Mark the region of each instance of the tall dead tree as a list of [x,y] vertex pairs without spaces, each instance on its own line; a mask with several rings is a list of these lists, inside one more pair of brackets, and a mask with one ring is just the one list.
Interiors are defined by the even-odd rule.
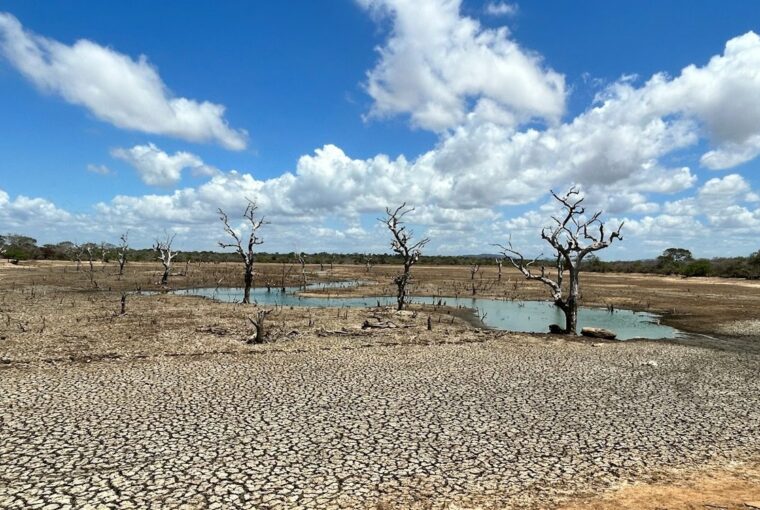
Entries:
[[120,236],[120,243],[117,254],[118,258],[119,268],[119,276],[123,276],[125,264],[127,263],[128,249],[129,248],[128,241],[128,231]]
[[[580,205],[584,199],[576,188],[572,187],[564,196],[559,196],[552,191],[553,197],[560,203],[562,214],[558,216],[553,216],[554,224],[543,229],[540,237],[551,246],[556,256],[556,278],[549,277],[545,267],[541,266],[540,273],[533,272],[532,266],[541,256],[528,262],[520,252],[514,249],[510,241],[507,246],[498,245],[507,259],[529,280],[537,280],[548,286],[556,306],[564,312],[566,318],[564,332],[568,334],[577,334],[578,305],[579,295],[579,275],[583,258],[590,253],[606,248],[616,239],[622,241],[621,231],[623,224],[607,235],[603,222],[600,220],[601,210],[588,217],[585,214],[585,208]],[[564,296],[563,279],[566,270],[568,274],[567,294]]]
[[153,248],[158,254],[158,258],[162,263],[164,270],[161,282],[162,285],[167,285],[171,271],[173,258],[181,252],[172,250],[172,244],[176,235],[176,234],[169,235],[167,232],[164,240],[157,240]]
[[306,260],[305,259],[305,254],[302,252],[298,252],[296,257],[301,267],[302,285],[303,290],[306,290],[307,282],[305,267]]
[[403,217],[414,210],[414,208],[408,208],[405,203],[394,210],[386,207],[386,218],[378,219],[386,224],[392,235],[391,249],[398,255],[402,257],[403,263],[403,272],[394,277],[394,282],[397,286],[397,310],[403,310],[407,299],[407,286],[412,281],[411,270],[412,266],[417,263],[421,255],[421,249],[430,242],[430,238],[424,238],[417,242],[412,244],[413,232],[407,231],[403,221]]
[[249,199],[243,217],[249,224],[250,231],[245,246],[241,237],[231,228],[227,214],[220,208],[218,211],[220,219],[223,223],[225,232],[235,241],[231,243],[218,242],[221,248],[234,248],[241,258],[244,264],[244,291],[243,304],[250,304],[250,293],[253,282],[254,265],[255,259],[254,246],[262,244],[264,240],[257,236],[258,230],[266,223],[263,217],[257,220],[255,215],[257,208],[255,203]]

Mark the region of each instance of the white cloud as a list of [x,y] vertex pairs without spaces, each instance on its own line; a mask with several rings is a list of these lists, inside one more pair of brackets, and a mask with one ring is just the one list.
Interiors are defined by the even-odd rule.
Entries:
[[712,204],[718,204],[723,205],[734,201],[742,197],[746,197],[750,192],[750,187],[743,177],[737,174],[731,174],[721,178],[714,178],[709,180],[699,189],[698,196],[703,201]]
[[[684,119],[694,119],[715,148],[702,155],[701,164],[708,168],[718,170],[732,167],[756,157],[760,152],[760,104],[757,100],[760,84],[760,37],[752,31],[727,41],[723,54],[712,57],[705,66],[688,65],[678,77],[671,79],[663,73],[654,75],[643,87],[636,89],[629,83],[619,82],[607,91],[607,97],[626,106],[625,116],[647,118],[679,115]],[[690,130],[696,132],[696,126]]]
[[170,186],[179,182],[183,170],[190,169],[197,176],[201,175],[210,176],[218,172],[215,168],[205,165],[199,157],[188,152],[180,151],[172,155],[167,154],[150,142],[148,145],[137,145],[129,149],[117,148],[111,151],[112,156],[127,162],[136,169],[142,181],[149,185],[158,186]]
[[513,3],[508,3],[503,1],[497,2],[492,1],[487,4],[484,10],[488,14],[494,16],[511,16],[515,15],[518,11],[518,5]]
[[375,102],[369,116],[382,117],[405,113],[410,114],[413,125],[438,132],[462,124],[468,115],[484,116],[487,120],[511,126],[532,119],[544,119],[556,123],[565,110],[565,84],[563,75],[544,67],[538,55],[525,50],[510,39],[506,28],[490,29],[482,27],[477,20],[460,15],[461,0],[358,0],[361,5],[379,15],[391,17],[393,24],[392,36],[379,51],[380,60],[368,74],[367,91]]
[[86,168],[88,172],[93,173],[100,175],[109,175],[113,174],[113,171],[105,165],[88,164]]
[[13,198],[4,190],[0,188],[0,224],[4,230],[0,234],[15,232],[35,236],[42,234],[57,236],[61,234],[62,227],[69,230],[77,225],[81,218],[58,207],[50,201],[42,198],[19,195]]
[[70,46],[29,32],[10,14],[0,12],[0,53],[29,80],[42,90],[60,95],[68,102],[86,107],[95,116],[118,127],[149,133],[171,136],[194,142],[216,141],[228,149],[240,150],[246,147],[246,132],[229,127],[224,117],[225,107],[208,101],[200,102],[182,97],[175,97],[163,82],[158,73],[143,54],[136,60],[114,50],[83,39]]

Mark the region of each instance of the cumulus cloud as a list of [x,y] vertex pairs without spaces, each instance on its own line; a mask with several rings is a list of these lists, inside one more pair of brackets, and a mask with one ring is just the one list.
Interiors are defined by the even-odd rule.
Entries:
[[619,82],[607,91],[607,99],[627,106],[624,116],[645,118],[679,116],[684,121],[692,120],[698,125],[690,129],[695,133],[700,128],[714,148],[702,155],[700,163],[707,168],[718,170],[732,167],[755,158],[760,152],[760,105],[756,99],[760,85],[760,37],[752,31],[727,41],[723,54],[712,57],[706,65],[700,67],[693,64],[684,68],[679,76],[672,79],[662,73],[656,74],[642,87],[637,89],[628,82]]
[[171,156],[153,144],[137,145],[129,149],[117,148],[111,151],[112,156],[127,162],[136,169],[141,180],[149,185],[158,186],[170,186],[179,182],[183,170],[190,169],[196,175],[212,175],[218,172],[215,168],[205,165],[199,157],[188,152],[180,151]]
[[225,107],[219,104],[174,96],[161,79],[156,69],[143,54],[136,60],[114,50],[83,39],[69,45],[31,33],[12,15],[0,12],[0,53],[21,73],[41,90],[59,95],[68,102],[83,106],[98,118],[121,128],[175,137],[194,142],[214,141],[229,149],[240,150],[246,147],[246,132],[230,128],[224,117]]
[[0,189],[0,224],[4,230],[2,234],[13,232],[38,236],[59,237],[62,231],[70,232],[75,229],[84,218],[57,207],[54,203],[44,198],[21,195],[12,198],[5,190]]
[[506,28],[490,29],[482,27],[478,21],[460,14],[461,0],[358,0],[360,4],[380,17],[391,17],[393,25],[392,33],[385,45],[378,49],[381,58],[368,74],[366,88],[374,103],[369,116],[378,117],[409,113],[413,125],[429,130],[440,131],[462,124],[469,114],[510,126],[533,119],[543,119],[555,123],[565,111],[565,83],[562,75],[544,66],[539,56],[522,48],[510,38]]

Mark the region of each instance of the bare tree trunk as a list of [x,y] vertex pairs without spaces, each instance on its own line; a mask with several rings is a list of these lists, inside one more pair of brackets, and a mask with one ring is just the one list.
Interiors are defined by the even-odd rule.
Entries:
[[577,267],[569,267],[570,279],[568,296],[565,302],[564,312],[566,316],[566,332],[569,334],[577,334],[578,314],[578,302],[579,278],[579,271]]
[[250,297],[251,289],[253,281],[253,265],[249,266],[246,266],[245,270],[244,281],[245,286],[244,291],[243,304],[250,304]]
[[396,278],[397,288],[397,310],[401,311],[404,307],[406,299],[406,288],[408,281],[408,273],[409,269],[405,267],[404,274],[400,275]]
[[168,264],[164,264],[164,270],[161,282],[162,285],[166,285],[168,282],[171,269],[171,265],[170,263]]

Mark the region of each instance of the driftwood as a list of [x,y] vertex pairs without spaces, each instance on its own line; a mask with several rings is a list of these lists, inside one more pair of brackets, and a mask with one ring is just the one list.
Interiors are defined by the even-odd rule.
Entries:
[[386,329],[399,328],[399,326],[391,321],[380,321],[373,323],[366,319],[362,325],[362,329],[366,329],[370,328],[377,329]]
[[616,333],[610,330],[604,328],[588,327],[584,327],[581,331],[581,335],[588,337],[605,339],[612,340],[616,338]]

